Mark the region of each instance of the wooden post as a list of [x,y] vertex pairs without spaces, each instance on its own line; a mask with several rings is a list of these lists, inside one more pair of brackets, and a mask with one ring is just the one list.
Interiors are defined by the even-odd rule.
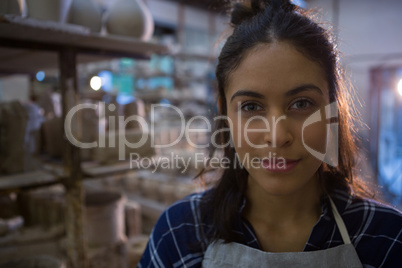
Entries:
[[[84,196],[82,184],[82,178],[80,148],[73,145],[65,138],[63,159],[63,174],[63,178],[66,191],[66,209],[65,216],[66,220],[65,224],[66,228],[67,240],[68,267],[77,268],[83,268],[87,267],[86,250],[84,240],[84,235],[83,204]],[[66,48],[62,48],[59,52],[60,80],[60,86],[62,94],[63,122],[63,133],[66,138],[64,124],[67,113],[74,105],[78,104],[78,91],[76,75],[76,54],[74,50]],[[74,115],[79,117],[79,114]],[[74,122],[80,122],[79,120]]]

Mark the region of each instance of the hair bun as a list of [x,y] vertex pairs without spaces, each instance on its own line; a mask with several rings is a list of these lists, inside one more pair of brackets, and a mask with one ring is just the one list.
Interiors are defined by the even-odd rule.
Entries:
[[264,1],[262,2],[269,3],[268,5],[270,5],[274,11],[282,10],[286,12],[291,12],[296,10],[297,8],[298,7],[289,0],[270,0],[272,1],[267,0],[269,1]]
[[277,12],[282,11],[287,12],[291,12],[297,10],[297,6],[293,4],[288,0],[250,0],[248,1],[235,2],[233,5],[231,15],[231,24],[236,27],[245,21],[253,17],[266,9],[270,9],[273,12]]
[[231,21],[230,21],[232,25],[236,26],[240,25],[243,21],[247,20],[253,17],[255,14],[252,9],[252,8],[242,3],[235,3],[233,6],[233,8],[231,14]]

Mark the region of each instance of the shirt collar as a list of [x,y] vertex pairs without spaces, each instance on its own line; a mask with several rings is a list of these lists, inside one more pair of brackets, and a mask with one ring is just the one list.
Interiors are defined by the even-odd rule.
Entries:
[[[340,214],[342,214],[350,205],[355,197],[355,195],[353,191],[349,189],[350,190],[346,190],[336,189],[333,194],[332,196],[335,204]],[[320,200],[321,206],[321,214],[324,216],[329,216],[330,206],[328,195],[323,195]],[[244,195],[238,211],[240,215],[241,215],[246,205],[247,201],[246,197]]]

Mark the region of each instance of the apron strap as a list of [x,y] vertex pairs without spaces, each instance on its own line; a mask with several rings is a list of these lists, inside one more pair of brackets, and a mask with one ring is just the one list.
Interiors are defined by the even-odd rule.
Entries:
[[340,215],[332,199],[328,195],[331,205],[333,214],[337,225],[343,240],[344,244],[351,244],[351,241],[346,227],[343,220]]

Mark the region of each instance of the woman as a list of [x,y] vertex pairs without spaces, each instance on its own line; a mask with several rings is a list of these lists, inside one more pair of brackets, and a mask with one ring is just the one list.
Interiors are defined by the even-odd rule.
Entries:
[[[218,145],[224,148],[224,155],[229,161],[217,185],[207,192],[191,195],[167,209],[158,221],[140,263],[139,267],[296,267],[402,267],[402,216],[398,211],[369,199],[364,187],[353,177],[354,160],[356,150],[349,127],[350,120],[337,53],[328,33],[295,6],[286,1],[271,1],[255,0],[250,5],[236,4],[232,12],[231,22],[234,30],[222,49],[216,71],[218,81],[220,113],[227,118],[220,121],[218,128],[220,132]],[[337,126],[328,132],[326,126]]]

